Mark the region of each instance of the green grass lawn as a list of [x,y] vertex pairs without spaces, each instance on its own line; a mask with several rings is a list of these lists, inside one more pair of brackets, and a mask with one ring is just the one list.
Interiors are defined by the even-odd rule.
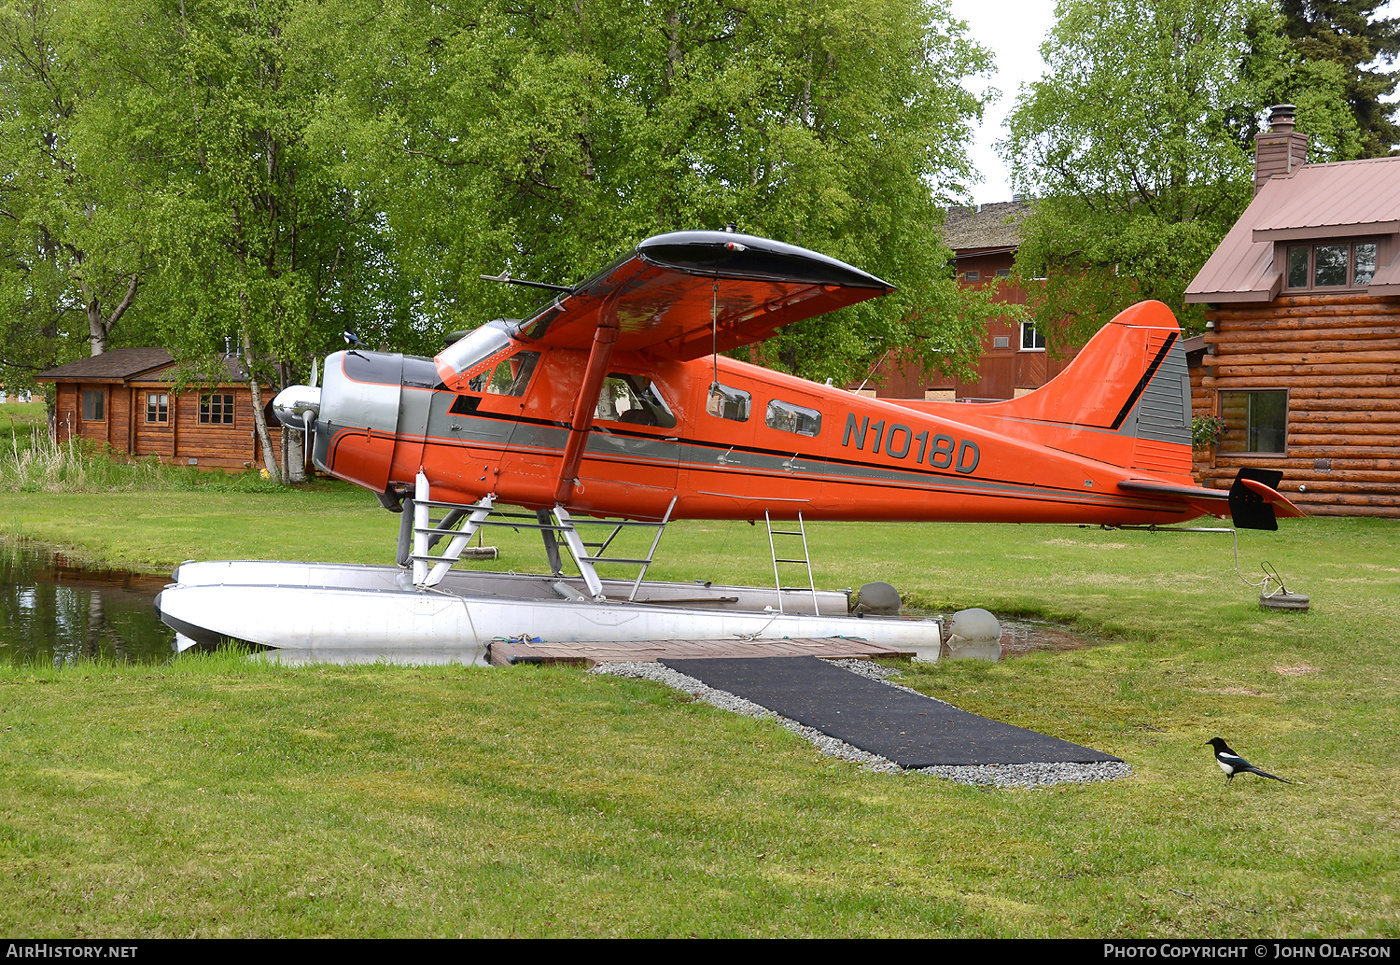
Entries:
[[[775,725],[728,714],[649,683],[548,668],[275,667],[218,654],[161,665],[0,669],[0,925],[7,933],[50,936],[459,935],[1400,936],[1400,700],[1400,522],[1311,518],[1240,537],[1241,571],[1255,581],[1265,559],[1314,604],[1308,615],[1267,613],[1235,573],[1229,537],[1024,526],[815,524],[808,527],[820,586],[889,580],[914,604],[938,610],[967,606],[1066,620],[1101,645],[994,665],[960,661],[906,668],[904,681],[967,710],[1112,752],[1134,767],[1126,780],[1025,791],[975,788],[926,777],[877,775],[827,757]],[[92,559],[162,571],[183,559],[262,558],[388,562],[398,522],[360,490],[324,483],[307,490],[0,494],[0,522],[8,534],[72,547]],[[763,527],[687,521],[667,530],[652,577],[766,583],[772,577]],[[1227,787],[1204,742],[1217,734],[1293,787],[1244,775]],[[532,535],[493,531],[504,569],[539,570],[542,556]]]

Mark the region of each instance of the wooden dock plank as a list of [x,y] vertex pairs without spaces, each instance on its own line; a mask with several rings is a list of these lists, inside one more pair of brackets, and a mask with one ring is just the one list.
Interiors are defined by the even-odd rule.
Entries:
[[505,666],[517,663],[557,663],[588,666],[617,662],[656,662],[664,658],[690,659],[789,656],[805,655],[826,658],[913,657],[913,652],[862,641],[839,638],[799,638],[795,639],[748,641],[679,640],[669,641],[555,642],[530,643],[511,641],[494,641],[490,647],[490,661],[493,666]]

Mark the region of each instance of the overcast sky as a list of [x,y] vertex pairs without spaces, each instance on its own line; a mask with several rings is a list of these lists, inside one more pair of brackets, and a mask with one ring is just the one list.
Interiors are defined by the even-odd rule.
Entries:
[[994,52],[996,72],[990,80],[969,87],[980,94],[986,86],[1001,90],[1001,97],[987,108],[982,125],[975,138],[971,153],[975,167],[982,173],[983,181],[972,186],[973,197],[977,204],[1010,201],[1012,194],[1008,170],[991,145],[1006,135],[1002,125],[1013,104],[1020,85],[1038,79],[1045,67],[1039,56],[1039,47],[1054,22],[1054,3],[1050,0],[950,0],[954,17],[967,23],[971,36]]

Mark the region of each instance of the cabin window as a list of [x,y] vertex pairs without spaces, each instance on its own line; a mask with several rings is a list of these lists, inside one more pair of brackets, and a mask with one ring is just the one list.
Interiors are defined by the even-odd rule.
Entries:
[[1347,241],[1343,240],[1307,245],[1291,245],[1286,248],[1286,279],[1288,288],[1298,290],[1319,290],[1345,288],[1364,288],[1370,284],[1376,271],[1378,258],[1378,243],[1374,241]]
[[1219,415],[1226,422],[1227,430],[1216,448],[1221,452],[1283,454],[1286,450],[1288,394],[1284,389],[1263,391],[1223,391],[1219,393]]
[[970,270],[965,273],[965,278],[967,282],[977,282],[980,278],[980,274],[978,270]]
[[510,357],[499,362],[495,366],[485,368],[469,380],[468,385],[469,390],[487,394],[519,397],[524,395],[532,374],[540,357],[540,353],[532,351],[521,351]]
[[616,373],[610,373],[605,379],[594,414],[595,419],[638,425],[671,428],[676,425],[676,419],[651,380],[645,376]]
[[1005,279],[1010,277],[1010,269],[997,269],[994,276],[999,279]]
[[1043,334],[1038,332],[1033,322],[1022,322],[1021,327],[1021,350],[1026,351],[1043,351],[1046,347],[1046,342]]
[[814,437],[819,434],[821,425],[821,413],[816,410],[774,399],[768,404],[765,420],[767,426],[776,430]]
[[200,402],[199,423],[214,425],[234,425],[234,397],[232,393],[216,393],[202,396]]
[[164,393],[148,393],[147,402],[146,423],[163,424],[168,422],[169,395]]
[[711,384],[707,398],[706,409],[711,416],[738,422],[748,422],[751,409],[751,395],[746,391],[715,382]]
[[82,418],[86,421],[105,421],[105,390],[82,390]]

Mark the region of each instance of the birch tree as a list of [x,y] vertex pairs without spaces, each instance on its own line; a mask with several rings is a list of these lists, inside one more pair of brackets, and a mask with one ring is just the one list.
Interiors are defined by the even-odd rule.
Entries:
[[1029,283],[1031,307],[1040,328],[1055,342],[1081,343],[1117,312],[1140,299],[1165,301],[1188,326],[1201,323],[1201,307],[1184,304],[1185,288],[1252,197],[1252,136],[1264,111],[1283,93],[1310,107],[1299,115],[1300,129],[1315,135],[1314,148],[1324,156],[1343,156],[1356,145],[1354,120],[1346,109],[1340,71],[1333,65],[1302,66],[1290,47],[1276,9],[1264,0],[1059,0],[1056,23],[1041,50],[1049,71],[1043,79],[1023,88],[1008,122],[1009,135],[1001,146],[1019,190],[1037,198],[1034,214],[1026,220],[1016,266]]

